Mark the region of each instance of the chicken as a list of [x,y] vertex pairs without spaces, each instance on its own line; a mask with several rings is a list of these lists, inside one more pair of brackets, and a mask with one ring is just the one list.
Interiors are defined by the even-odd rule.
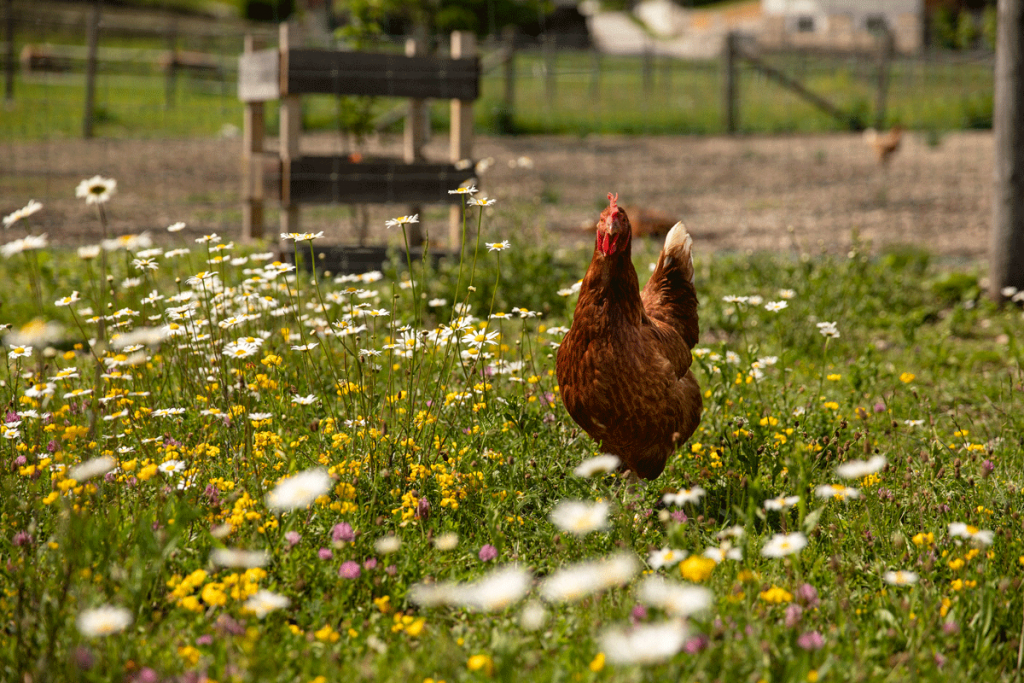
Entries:
[[[676,222],[669,216],[661,211],[635,206],[625,206],[621,208],[631,217],[632,234],[633,238],[650,237],[664,237]],[[593,232],[596,226],[588,221],[583,228]]]
[[602,213],[596,227],[596,244],[591,262],[582,283],[573,321],[558,350],[556,367],[562,400],[571,417],[598,443],[603,451],[619,456],[623,468],[646,480],[654,479],[662,473],[671,454],[696,431],[703,407],[700,388],[690,368],[699,332],[691,248],[692,240],[681,222],[670,229],[654,272],[641,293],[631,257],[632,228],[626,212],[617,205],[617,195],[608,194],[609,205]]
[[883,134],[878,133],[875,129],[871,128],[864,131],[864,137],[865,141],[873,150],[880,164],[886,165],[898,149],[901,141],[903,130],[901,126],[895,126],[890,130]]

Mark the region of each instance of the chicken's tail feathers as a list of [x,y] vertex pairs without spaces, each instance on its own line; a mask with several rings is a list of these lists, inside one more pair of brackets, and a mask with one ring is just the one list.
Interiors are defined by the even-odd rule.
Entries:
[[686,229],[684,224],[680,221],[673,226],[667,235],[663,249],[666,259],[666,264],[679,268],[684,278],[689,281],[691,285],[694,284],[694,271],[692,255],[692,237]]
[[682,223],[678,222],[668,233],[661,255],[653,273],[641,293],[645,311],[649,317],[675,328],[691,348],[696,345],[699,335],[696,295],[694,281],[694,268],[692,256],[692,238]]

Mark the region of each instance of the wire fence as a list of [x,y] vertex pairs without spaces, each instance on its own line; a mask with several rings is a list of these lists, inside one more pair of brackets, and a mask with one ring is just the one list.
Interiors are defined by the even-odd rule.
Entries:
[[[910,224],[930,210],[949,217],[923,220],[935,231],[956,220],[982,229],[990,137],[953,132],[991,127],[993,56],[989,53],[930,53],[894,57],[887,65],[884,127],[898,124],[908,131],[894,163],[880,164],[858,134],[849,133],[851,119],[870,125],[877,115],[880,61],[873,53],[770,52],[747,46],[761,60],[850,116],[845,123],[774,80],[757,64],[740,60],[733,73],[737,131],[746,134],[807,134],[800,144],[779,145],[755,136],[723,141],[720,162],[695,151],[703,142],[693,137],[671,143],[686,158],[661,169],[672,182],[662,188],[656,167],[625,168],[618,179],[590,169],[615,160],[609,148],[629,145],[601,134],[721,136],[728,128],[725,59],[685,60],[655,53],[615,57],[587,49],[559,47],[556,40],[482,41],[483,82],[475,108],[477,139],[473,160],[495,158],[480,180],[492,194],[508,181],[507,199],[520,204],[505,215],[511,229],[533,210],[538,225],[549,231],[570,230],[590,214],[611,183],[631,189],[638,202],[675,215],[700,215],[710,225],[768,226],[783,232],[794,225],[827,222],[825,215],[811,220],[798,208],[779,207],[769,194],[745,203],[743,211],[703,203],[690,194],[688,160],[718,165],[718,184],[708,185],[709,194],[742,197],[752,192],[729,167],[741,167],[763,179],[789,176],[790,186],[814,195],[834,182],[862,188],[862,201],[821,209],[840,230],[886,228],[873,214],[887,214],[889,227]],[[237,97],[237,62],[246,33],[255,31],[267,46],[276,42],[274,29],[186,18],[149,22],[108,12],[101,22],[94,120],[95,139],[83,140],[86,37],[80,12],[19,15],[13,45],[12,94],[0,119],[0,212],[8,213],[34,197],[48,205],[50,239],[72,243],[93,239],[93,218],[73,201],[76,182],[97,173],[120,180],[119,208],[112,213],[115,232],[157,231],[182,219],[195,231],[237,235],[241,221],[240,178],[242,106]],[[304,98],[302,116],[309,146],[335,153],[397,153],[405,102],[379,97],[371,107],[375,122],[369,135],[351,135],[351,111],[330,96]],[[303,229],[327,229],[341,242],[359,232],[359,224],[395,215],[405,207],[343,207],[315,207],[304,214]],[[910,197],[921,173],[931,173],[950,197],[965,193],[958,205],[940,199],[940,187],[912,201],[894,201],[903,182]],[[429,113],[435,129],[448,128],[447,102],[434,102]],[[445,141],[433,139],[427,152],[447,161]],[[444,54],[446,36],[428,41]],[[403,41],[396,39],[381,49],[401,51]],[[537,145],[532,135],[561,134]],[[270,107],[267,125],[277,126],[276,112]],[[932,171],[939,163],[951,167],[949,172]]]

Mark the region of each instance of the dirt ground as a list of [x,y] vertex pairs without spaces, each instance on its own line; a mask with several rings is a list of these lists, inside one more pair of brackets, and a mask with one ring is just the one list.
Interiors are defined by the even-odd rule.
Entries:
[[[516,242],[553,235],[561,245],[591,239],[579,226],[594,222],[608,192],[619,192],[620,204],[638,206],[684,220],[702,250],[795,250],[808,253],[846,251],[855,232],[878,248],[889,243],[919,244],[941,255],[977,259],[987,254],[992,195],[992,135],[987,132],[957,132],[930,138],[916,131],[905,135],[900,149],[888,167],[881,167],[859,134],[761,137],[478,137],[473,157],[494,159],[490,168],[480,176],[482,193],[499,200],[486,222],[487,235]],[[44,202],[45,210],[32,218],[34,231],[47,231],[54,242],[73,244],[96,240],[96,217],[74,198],[74,186],[82,179],[98,173],[118,180],[118,194],[109,206],[114,233],[150,230],[158,237],[171,222],[186,221],[193,236],[215,231],[227,238],[237,238],[241,226],[238,198],[241,140],[237,137],[200,140],[3,142],[0,149],[9,160],[0,166],[0,213],[6,214],[34,198]],[[324,230],[332,241],[351,242],[356,237],[348,209],[304,208],[302,230]],[[385,219],[406,213],[408,206],[374,206],[370,209],[371,243],[394,238],[382,229]],[[305,153],[347,153],[336,136],[308,135],[302,139]],[[447,214],[443,207],[427,207],[421,216],[434,236],[446,233]],[[398,154],[400,139],[370,140],[365,152]],[[444,160],[447,141],[438,137],[427,146],[428,159]],[[272,211],[268,234],[278,233]]]

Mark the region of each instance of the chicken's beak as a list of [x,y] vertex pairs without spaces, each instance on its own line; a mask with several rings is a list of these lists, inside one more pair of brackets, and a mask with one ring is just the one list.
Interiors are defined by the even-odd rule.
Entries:
[[623,249],[629,238],[630,229],[623,212],[619,208],[606,216],[598,226],[597,233],[597,246],[603,255],[609,256]]

